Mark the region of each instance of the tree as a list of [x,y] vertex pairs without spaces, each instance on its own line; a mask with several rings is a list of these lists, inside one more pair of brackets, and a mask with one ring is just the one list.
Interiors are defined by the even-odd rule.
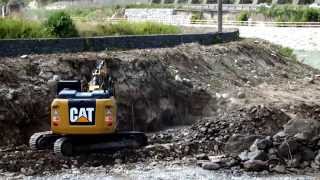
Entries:
[[49,16],[49,17],[45,25],[47,29],[50,33],[51,34],[57,37],[63,37],[61,38],[71,37],[75,37],[79,36],[79,34],[70,16],[66,13],[62,11],[58,12],[56,12]]

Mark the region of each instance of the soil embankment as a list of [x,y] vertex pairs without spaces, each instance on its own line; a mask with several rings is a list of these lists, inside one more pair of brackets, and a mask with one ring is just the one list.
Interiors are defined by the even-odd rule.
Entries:
[[[182,45],[174,48],[151,49],[94,53],[35,55],[13,58],[3,58],[0,67],[0,113],[0,138],[1,150],[0,169],[6,171],[21,172],[25,174],[34,174],[54,170],[102,165],[108,169],[115,163],[145,162],[146,163],[179,161],[183,163],[197,163],[206,169],[237,168],[252,171],[266,170],[279,173],[294,172],[299,173],[301,169],[308,171],[316,170],[320,164],[320,157],[318,153],[320,125],[318,121],[320,96],[318,75],[320,72],[310,67],[282,56],[277,47],[261,40],[243,40],[241,41],[209,46],[201,46],[197,44]],[[113,154],[97,155],[76,157],[65,160],[58,160],[50,151],[32,152],[24,146],[13,146],[27,142],[28,137],[34,132],[49,129],[48,110],[51,101],[54,96],[54,86],[57,79],[79,79],[87,83],[97,60],[105,60],[111,69],[111,73],[115,80],[119,112],[120,128],[142,130],[150,132],[150,145],[142,149],[132,151],[126,150]],[[191,125],[174,129],[167,129],[178,125]]]

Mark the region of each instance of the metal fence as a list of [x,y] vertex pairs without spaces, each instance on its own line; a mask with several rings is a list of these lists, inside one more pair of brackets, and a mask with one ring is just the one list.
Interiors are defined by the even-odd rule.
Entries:
[[[228,26],[258,26],[277,27],[320,27],[320,22],[279,22],[261,21],[223,21],[223,25]],[[193,20],[195,21],[191,21],[190,24],[196,24],[211,25],[215,25],[218,23],[217,20]]]
[[[253,11],[257,10],[258,5],[248,4],[223,4],[223,11],[235,12],[242,11]],[[177,10],[191,10],[208,11],[218,11],[218,4],[200,4],[196,5],[192,4],[193,5],[184,5],[180,7],[182,8],[177,8]]]

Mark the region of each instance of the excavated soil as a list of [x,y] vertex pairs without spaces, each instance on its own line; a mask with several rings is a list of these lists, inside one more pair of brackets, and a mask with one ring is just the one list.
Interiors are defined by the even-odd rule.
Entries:
[[[0,145],[0,172],[19,172],[26,175],[41,174],[66,169],[102,166],[107,172],[117,164],[127,164],[141,162],[148,164],[167,162],[189,164],[197,164],[205,169],[243,169],[249,171],[265,171],[281,173],[293,172],[297,173],[312,172],[318,169],[320,164],[320,154],[318,158],[320,127],[318,120],[320,113],[319,71],[281,55],[278,47],[262,40],[247,39],[241,41],[209,46],[203,46],[196,44],[181,45],[174,48],[168,48],[91,53],[34,55],[1,59],[0,70]],[[59,159],[50,151],[32,152],[25,144],[32,133],[49,129],[49,111],[50,103],[55,94],[55,85],[57,79],[77,79],[88,82],[97,60],[105,60],[116,83],[116,96],[118,101],[120,129],[131,130],[142,130],[148,132],[150,146],[136,150],[125,150],[114,153],[85,155],[64,159]],[[295,152],[288,151],[284,143],[293,145]],[[309,158],[302,158],[307,154]]]

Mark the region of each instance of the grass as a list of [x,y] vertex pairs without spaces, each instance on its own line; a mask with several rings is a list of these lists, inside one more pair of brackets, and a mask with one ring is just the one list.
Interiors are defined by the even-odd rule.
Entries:
[[181,32],[181,29],[179,27],[171,25],[167,25],[159,23],[149,22],[131,22],[121,21],[118,23],[110,23],[103,25],[91,25],[79,23],[78,22],[77,27],[79,31],[81,36],[87,37],[94,36],[101,36],[122,35],[142,35],[163,34],[176,34]]
[[258,13],[260,13],[267,17],[268,17],[275,21],[282,22],[320,22],[320,9],[312,8],[304,6],[290,5],[274,5],[270,8],[262,7],[258,8],[257,14]]
[[288,47],[284,47],[280,46],[279,49],[279,54],[282,56],[289,58],[293,60],[296,60],[297,59],[295,54],[293,53],[293,49],[292,49]]
[[52,37],[49,32],[46,31],[45,27],[41,24],[37,22],[18,19],[4,18],[0,18],[0,39],[9,39],[30,38],[37,38]]
[[[88,7],[82,8],[78,7],[68,8],[64,10],[63,11],[70,15],[72,17],[87,19],[99,20],[105,18],[110,17],[117,11],[117,7],[112,7],[103,6],[99,7]],[[46,19],[51,15],[55,13],[61,11],[59,10],[54,10],[36,9],[31,9],[33,10],[28,10],[25,15],[29,18],[35,18],[36,16],[36,19],[44,21]]]
[[[159,23],[149,22],[130,22],[122,21],[118,23],[111,23],[103,25],[92,25],[85,23],[76,23],[76,27],[79,32],[81,37],[103,36],[124,35],[141,35],[164,34],[177,34],[181,32],[181,30],[179,27],[171,25],[167,25]],[[37,38],[46,38],[57,37],[49,32],[44,25],[38,22],[34,21],[29,21],[18,19],[5,18],[5,19],[0,18],[0,39],[4,39]]]
[[88,19],[95,19],[93,20],[102,19],[108,17],[110,17],[116,12],[118,8],[116,7],[92,7],[88,8],[70,8],[65,10],[67,11],[64,11],[70,15],[70,16],[75,17],[80,17]]

